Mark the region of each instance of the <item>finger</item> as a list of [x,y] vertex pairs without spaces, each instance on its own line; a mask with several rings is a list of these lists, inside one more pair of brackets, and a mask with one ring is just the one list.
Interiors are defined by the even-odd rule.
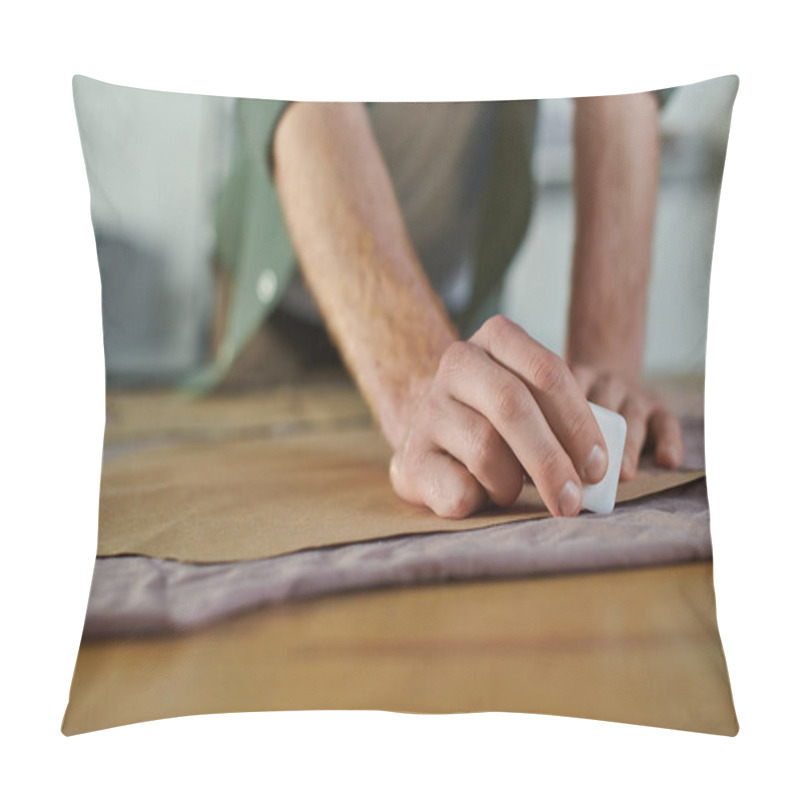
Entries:
[[482,507],[486,502],[486,493],[465,467],[446,454],[429,449],[410,460],[407,453],[396,453],[390,464],[390,478],[396,493],[409,503],[426,506],[440,517],[461,519]]
[[447,349],[441,360],[436,380],[442,383],[441,390],[486,418],[507,444],[534,482],[548,509],[555,515],[573,516],[579,512],[582,495],[579,477],[570,458],[552,431],[528,388],[516,375],[496,362],[481,347],[465,342],[458,342]]
[[587,394],[587,398],[595,404],[612,411],[618,412],[624,401],[628,390],[624,381],[615,376],[609,375],[601,375],[593,385]]
[[683,443],[680,423],[674,415],[662,407],[658,407],[651,414],[649,424],[650,434],[655,445],[656,461],[661,466],[672,469],[676,468],[683,463]]
[[572,461],[582,481],[596,483],[604,476],[608,466],[608,455],[603,437],[585,396],[571,372],[563,360],[532,338],[520,327],[504,317],[495,315],[470,340],[485,349],[493,359],[516,374],[531,391],[548,424]]
[[591,387],[595,379],[595,372],[593,369],[580,365],[573,365],[572,372],[580,390],[584,396],[588,396]]
[[485,490],[493,502],[500,506],[509,506],[515,501],[521,492],[523,481],[523,469],[508,445],[485,417],[459,402],[452,399],[441,406],[440,411],[432,416],[431,421],[434,442],[467,468]]
[[647,423],[649,412],[649,404],[639,395],[629,395],[620,408],[620,413],[625,417],[627,424],[627,431],[623,454],[622,464],[620,476],[622,480],[629,480],[635,477],[641,453],[645,443],[647,434]]

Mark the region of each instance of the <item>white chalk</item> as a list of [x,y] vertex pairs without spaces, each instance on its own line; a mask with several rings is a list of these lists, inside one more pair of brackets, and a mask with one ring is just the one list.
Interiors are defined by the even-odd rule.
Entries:
[[605,476],[598,484],[583,484],[583,508],[598,513],[610,513],[614,508],[618,483],[621,469],[627,426],[625,419],[621,415],[596,405],[590,402],[589,405],[596,419],[605,442],[609,459],[608,467]]

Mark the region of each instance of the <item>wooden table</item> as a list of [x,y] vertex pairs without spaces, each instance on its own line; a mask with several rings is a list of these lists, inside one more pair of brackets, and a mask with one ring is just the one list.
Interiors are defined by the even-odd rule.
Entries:
[[[67,735],[170,716],[242,711],[305,709],[372,709],[432,713],[508,711],[574,716],[729,735],[738,730],[717,624],[710,561],[665,567],[510,580],[493,580],[366,591],[291,603],[253,611],[186,635],[84,641],[80,649],[63,730]],[[111,396],[106,442],[117,446],[145,440],[154,432],[199,435],[195,421],[209,409],[175,414],[174,397],[163,395],[160,413],[158,395]],[[296,424],[297,403],[282,398],[271,404],[246,401],[250,425]],[[316,421],[328,425],[364,416],[364,406],[340,387],[332,389],[337,401],[315,408]],[[203,425],[225,426],[242,427],[225,413],[209,414]],[[164,422],[164,405],[174,420],[171,427]]]
[[708,562],[660,568],[518,580],[476,582],[359,592],[254,611],[184,636],[83,642],[80,651],[63,731],[68,734],[171,716],[228,712],[303,709],[373,709],[432,713],[510,711],[583,717],[728,735],[738,731],[717,624]]

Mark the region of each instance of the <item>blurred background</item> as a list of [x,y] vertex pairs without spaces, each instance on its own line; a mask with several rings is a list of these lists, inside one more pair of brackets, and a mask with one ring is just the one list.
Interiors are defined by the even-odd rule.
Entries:
[[[76,111],[92,195],[91,208],[101,273],[106,372],[108,384],[170,383],[205,362],[212,309],[212,263],[215,202],[229,167],[233,143],[233,99],[127,89],[79,77],[74,82]],[[647,375],[701,373],[704,369],[710,268],[718,200],[736,79],[728,76],[677,89],[662,112],[662,175],[655,234],[645,365]],[[573,233],[571,124],[573,108],[571,100],[545,100],[540,102],[537,144],[531,163],[538,190],[536,213],[510,271],[500,308],[553,351],[564,353]]]
[[[677,88],[661,113],[662,160],[660,189],[654,237],[644,372],[650,375],[697,373],[704,371],[710,273],[715,226],[732,106],[739,81],[731,76]],[[548,347],[563,355],[566,333],[574,218],[571,186],[572,170],[571,124],[574,105],[571,100],[557,99],[540,102],[536,151],[533,155],[533,170],[538,187],[537,210],[505,285],[502,310]]]

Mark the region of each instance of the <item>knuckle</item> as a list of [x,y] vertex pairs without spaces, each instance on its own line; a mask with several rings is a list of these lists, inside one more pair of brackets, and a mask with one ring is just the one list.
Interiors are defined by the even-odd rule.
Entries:
[[[611,378],[608,373],[600,373],[594,376],[593,387],[600,392],[604,392],[608,390],[610,384]],[[578,374],[573,368],[574,374]]]
[[508,318],[501,314],[496,314],[489,318],[481,327],[481,331],[491,338],[504,336],[512,322]]
[[623,407],[622,412],[628,423],[629,427],[643,427],[647,415],[645,406],[641,399],[637,397],[629,397],[626,401]]
[[416,503],[420,501],[416,479],[419,473],[419,469],[415,463],[413,455],[405,447],[402,451],[397,451],[393,456],[390,462],[389,472],[390,482],[394,491],[399,497],[407,502]]
[[439,365],[439,374],[449,375],[458,372],[464,368],[471,354],[471,346],[465,342],[461,341],[456,341],[449,345],[441,357]]
[[646,415],[641,408],[636,408],[628,422],[629,429],[634,436],[639,437],[643,437],[646,432]]
[[475,494],[469,485],[465,482],[458,490],[440,499],[437,515],[454,519],[460,519],[466,517],[476,509],[477,505],[475,499]]
[[590,427],[590,423],[595,419],[588,410],[586,413],[577,413],[568,420],[566,430],[566,436],[568,441],[572,443],[585,441],[589,439]]
[[525,406],[522,387],[511,381],[503,381],[497,391],[495,402],[495,408],[498,415],[499,419],[506,423],[512,423],[518,420],[524,412]]
[[431,389],[421,402],[415,412],[412,422],[414,432],[418,433],[424,431],[426,436],[430,436],[431,432],[435,431],[436,427],[447,415],[447,402],[448,393],[441,378],[434,377]]
[[672,415],[662,403],[653,400],[650,407],[650,416],[653,418],[666,423]]
[[565,378],[566,366],[558,356],[551,352],[545,351],[536,354],[530,361],[528,367],[528,374],[534,386],[545,393],[553,392],[560,387]]
[[480,474],[484,474],[489,471],[496,460],[498,449],[498,435],[492,426],[487,422],[480,421],[473,426],[469,434],[469,447],[471,455],[473,469]]
[[397,461],[396,472],[397,476],[408,481],[423,473],[426,459],[430,450],[430,442],[422,433],[416,432],[409,437],[393,459]]
[[645,431],[635,431],[627,437],[624,447],[624,453],[630,457],[638,456],[641,451],[645,441],[646,437]]
[[[577,379],[587,382],[591,380],[594,376],[593,371],[584,365],[580,364],[573,364],[572,369],[573,373]],[[599,383],[600,378],[595,382]]]
[[625,395],[626,387],[625,382],[616,375],[609,375],[606,379],[608,393],[617,396]]
[[680,423],[677,417],[663,405],[659,403],[654,405],[651,416],[655,417],[667,428],[671,430],[680,430]]
[[488,319],[481,327],[473,338],[479,343],[485,344],[490,351],[502,351],[510,337],[518,335],[520,331],[524,332],[519,326],[507,317],[501,314],[496,314]]
[[556,447],[550,447],[540,454],[538,461],[539,469],[544,480],[555,480],[567,470],[569,460],[565,453]]

